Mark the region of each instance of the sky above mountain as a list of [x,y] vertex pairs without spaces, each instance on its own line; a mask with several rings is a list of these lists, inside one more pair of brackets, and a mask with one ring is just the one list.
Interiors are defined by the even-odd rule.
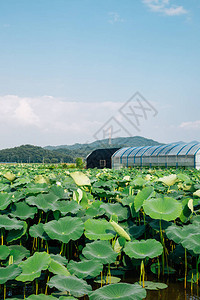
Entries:
[[199,0],[86,0],[0,0],[0,105],[1,109],[0,120],[0,149],[28,143],[41,146],[90,142],[100,138],[139,135],[165,143],[181,140],[185,141],[200,140],[200,90],[199,86],[200,70],[200,4]]

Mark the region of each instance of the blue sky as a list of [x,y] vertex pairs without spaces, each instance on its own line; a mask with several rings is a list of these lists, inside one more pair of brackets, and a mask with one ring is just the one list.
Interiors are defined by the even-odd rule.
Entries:
[[142,123],[140,134],[132,129],[131,134],[145,136],[163,142],[200,140],[200,122],[199,111],[200,90],[199,86],[200,70],[200,61],[199,57],[200,49],[200,4],[199,0],[69,0],[0,0],[0,104],[4,110],[0,117],[1,137],[0,148],[8,147],[27,143],[41,145],[52,144],[68,144],[93,140],[95,132],[111,117],[117,115],[121,105],[137,91],[155,106],[158,112],[155,118],[149,117],[147,121]]

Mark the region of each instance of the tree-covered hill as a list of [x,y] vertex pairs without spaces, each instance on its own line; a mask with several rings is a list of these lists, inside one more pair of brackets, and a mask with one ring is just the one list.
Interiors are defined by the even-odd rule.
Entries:
[[24,145],[17,147],[6,149],[0,150],[0,162],[25,163],[59,163],[61,162],[66,163],[70,163],[75,162],[77,157],[81,157],[85,159],[87,155],[91,152],[96,149],[107,148],[117,148],[135,146],[148,146],[159,145],[159,143],[151,139],[147,139],[143,137],[135,136],[136,137],[120,138],[115,138],[110,141],[107,139],[103,140],[99,140],[89,144],[79,144],[59,146],[48,146],[43,148],[38,146],[28,145]]
[[41,162],[50,163],[56,163],[61,162],[68,163],[73,162],[73,157],[69,155],[66,153],[64,154],[53,151],[48,150],[41,147],[30,145],[22,145],[22,146],[6,149],[0,150],[0,162],[4,162],[29,163],[43,163]]

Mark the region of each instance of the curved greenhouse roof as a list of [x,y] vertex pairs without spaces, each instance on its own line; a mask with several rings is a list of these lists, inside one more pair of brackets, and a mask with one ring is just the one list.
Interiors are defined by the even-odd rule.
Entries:
[[112,156],[112,167],[115,168],[135,166],[161,166],[192,167],[200,169],[200,143],[195,142],[189,143],[185,143],[181,142],[179,143],[174,143],[162,145],[155,146],[135,147],[130,147],[122,148],[115,152]]

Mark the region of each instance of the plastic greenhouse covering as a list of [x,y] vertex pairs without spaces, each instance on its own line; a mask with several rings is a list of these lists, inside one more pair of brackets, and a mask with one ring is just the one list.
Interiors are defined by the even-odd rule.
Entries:
[[200,169],[200,143],[195,142],[189,143],[185,143],[181,142],[179,143],[174,143],[162,145],[155,146],[135,147],[130,147],[122,148],[115,152],[112,156],[112,168],[117,169],[123,167],[146,166],[150,167],[155,166],[162,166],[166,167],[170,166],[179,167],[192,167]]

